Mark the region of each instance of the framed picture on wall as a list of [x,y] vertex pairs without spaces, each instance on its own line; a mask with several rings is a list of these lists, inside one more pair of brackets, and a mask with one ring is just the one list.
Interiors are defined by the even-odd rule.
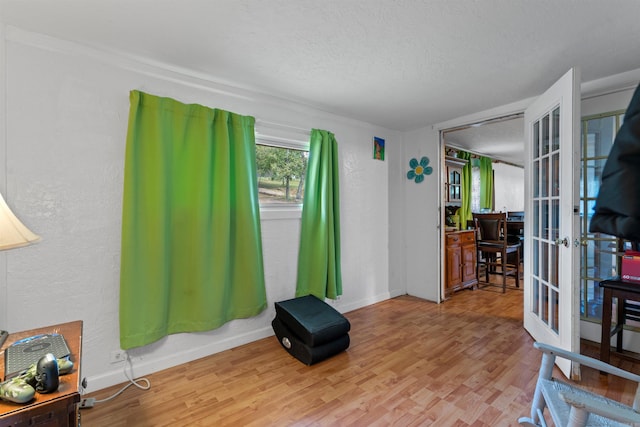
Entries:
[[378,137],[374,137],[373,140],[373,157],[374,159],[384,161],[385,141],[384,139]]

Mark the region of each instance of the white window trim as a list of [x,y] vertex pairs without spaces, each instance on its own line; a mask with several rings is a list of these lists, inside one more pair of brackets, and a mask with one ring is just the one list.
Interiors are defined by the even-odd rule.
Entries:
[[[273,203],[261,204],[260,205],[260,214],[261,220],[283,220],[300,219],[302,211],[302,204],[289,204],[285,205]],[[296,139],[266,135],[256,132],[255,137],[255,143],[257,144],[282,148],[309,151],[309,141],[304,141]]]
[[255,143],[257,144],[298,150],[309,151],[309,141],[304,141],[293,139],[273,136],[265,135],[256,132],[255,137]]

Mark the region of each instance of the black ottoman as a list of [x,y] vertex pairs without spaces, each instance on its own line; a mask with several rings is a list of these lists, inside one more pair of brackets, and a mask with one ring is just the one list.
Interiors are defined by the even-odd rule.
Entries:
[[305,296],[275,303],[276,316],[271,323],[277,338],[285,350],[302,362],[308,365],[316,363],[347,349],[350,343],[349,335],[350,323],[343,315],[329,305],[312,295]]

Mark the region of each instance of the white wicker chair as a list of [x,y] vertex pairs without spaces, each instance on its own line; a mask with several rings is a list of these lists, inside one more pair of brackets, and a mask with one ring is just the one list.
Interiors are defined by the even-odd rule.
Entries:
[[[522,417],[517,421],[521,424],[547,427],[543,414],[546,407],[555,425],[559,427],[598,426],[640,426],[640,376],[623,370],[595,359],[541,343],[537,342],[533,346],[543,353],[538,379],[532,405],[530,417]],[[561,357],[609,374],[624,378],[638,383],[632,407],[579,388],[574,385],[568,384],[552,377],[553,369],[556,357]]]

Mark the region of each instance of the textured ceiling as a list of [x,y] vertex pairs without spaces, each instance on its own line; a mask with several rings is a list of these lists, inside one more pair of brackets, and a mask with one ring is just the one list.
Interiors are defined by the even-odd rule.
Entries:
[[8,25],[137,56],[187,69],[220,83],[251,89],[392,129],[410,130],[539,95],[572,66],[580,66],[583,82],[640,68],[640,1],[634,0],[313,0],[0,0],[1,20]]
[[450,131],[446,131],[443,138],[446,145],[453,148],[462,149],[477,154],[483,155],[515,165],[524,166],[525,157],[524,146],[524,120],[521,116],[504,120],[495,121],[477,126],[476,125]]

